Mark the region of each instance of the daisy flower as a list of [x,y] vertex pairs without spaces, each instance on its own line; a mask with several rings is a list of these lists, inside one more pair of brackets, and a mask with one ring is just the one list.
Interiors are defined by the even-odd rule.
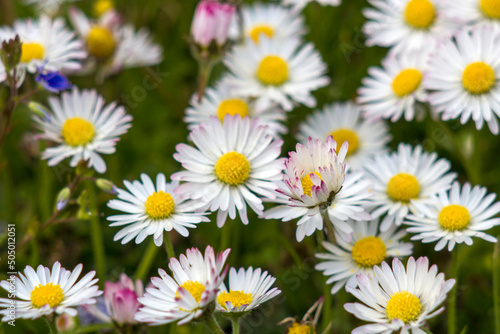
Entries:
[[463,29],[456,34],[454,40],[447,40],[437,49],[436,54],[430,59],[430,67],[424,79],[423,84],[426,89],[430,90],[428,100],[438,113],[442,113],[443,120],[448,120],[460,117],[460,121],[463,125],[471,118],[475,121],[477,129],[481,129],[486,121],[492,133],[499,134],[499,128],[497,118],[500,114],[500,32],[495,32],[495,28],[483,26],[473,29]]
[[135,238],[136,245],[143,242],[147,236],[152,235],[157,246],[162,246],[164,231],[169,232],[173,229],[186,238],[189,234],[188,228],[195,228],[197,223],[210,221],[203,213],[194,213],[201,206],[193,201],[187,201],[174,192],[179,183],[177,180],[167,184],[165,174],[159,173],[156,178],[156,187],[148,175],[141,173],[141,181],[137,180],[131,182],[124,180],[124,184],[128,190],[117,189],[118,198],[108,201],[108,207],[125,212],[125,214],[111,216],[106,219],[112,222],[109,226],[125,226],[114,236],[114,241],[120,240],[123,245]]
[[419,115],[423,115],[425,110],[421,104],[426,101],[427,94],[422,85],[422,81],[429,57],[430,52],[421,52],[419,53],[406,53],[397,55],[389,54],[386,58],[382,60],[382,67],[370,67],[368,70],[369,77],[362,78],[362,86],[357,90],[358,96],[357,101],[365,117],[370,120],[389,119],[393,122],[397,121],[403,116],[406,121],[410,121]]
[[392,270],[385,261],[380,267],[374,266],[375,275],[367,275],[362,273],[357,275],[357,288],[347,286],[346,290],[364,303],[345,303],[344,308],[358,318],[373,323],[356,328],[353,332],[360,333],[390,333],[397,331],[404,333],[426,333],[420,328],[426,325],[426,321],[443,311],[444,307],[438,308],[444,301],[455,283],[454,279],[445,280],[444,273],[439,273],[436,265],[429,267],[429,261],[427,257],[419,257],[416,262],[413,257],[410,257],[405,268],[399,259],[393,258]]
[[486,196],[487,189],[483,187],[477,186],[471,189],[471,185],[467,182],[460,190],[460,184],[455,182],[449,192],[441,191],[434,198],[430,205],[416,205],[416,211],[421,215],[409,215],[408,218],[404,223],[410,226],[406,231],[417,234],[410,239],[415,240],[422,240],[423,244],[438,241],[435,247],[435,251],[440,251],[448,245],[448,250],[451,252],[456,244],[461,243],[472,245],[473,241],[472,237],[478,237],[490,242],[496,242],[497,238],[482,232],[500,224],[500,218],[492,218],[500,212],[500,202],[493,203],[497,194],[490,194]]
[[270,275],[266,271],[262,272],[260,268],[254,269],[250,267],[246,270],[241,267],[238,271],[234,268],[231,268],[229,274],[229,292],[223,283],[221,289],[217,297],[217,310],[224,312],[248,312],[280,294],[281,292],[277,287],[271,288],[276,279]]
[[[8,281],[1,281],[0,286],[7,291],[16,295],[15,306],[15,318],[35,319],[44,316],[50,315],[54,313],[61,314],[65,313],[71,316],[76,316],[77,312],[76,307],[87,304],[92,304],[96,303],[96,297],[102,294],[102,291],[98,291],[98,287],[95,283],[99,280],[94,278],[96,272],[92,271],[88,273],[77,282],[78,278],[82,271],[82,264],[77,265],[72,272],[61,267],[60,262],[55,262],[52,269],[39,265],[36,271],[30,266],[27,266],[24,271],[24,276],[20,271],[18,276],[12,275]],[[9,308],[12,304],[13,299],[0,298],[0,313],[4,316],[2,321],[6,321],[11,319],[11,312]]]
[[371,214],[375,217],[386,214],[381,224],[381,230],[385,231],[394,223],[399,226],[410,211],[415,209],[415,204],[421,201],[426,202],[430,201],[432,195],[450,188],[452,181],[456,178],[456,173],[448,173],[451,166],[450,162],[445,159],[437,159],[437,153],[425,153],[420,145],[413,148],[409,145],[401,143],[396,152],[382,154],[374,158],[372,162],[365,164],[365,169],[372,179],[374,196],[371,198],[374,208]]
[[223,124],[215,117],[210,118],[209,123],[200,125],[190,133],[190,138],[197,148],[184,144],[179,144],[176,148],[178,153],[174,153],[174,159],[180,162],[187,170],[172,174],[172,180],[185,181],[174,191],[179,195],[188,197],[196,200],[201,199],[212,212],[218,210],[217,219],[217,227],[223,227],[229,213],[230,219],[235,219],[237,210],[243,223],[248,224],[247,205],[258,214],[262,214],[263,206],[260,196],[275,198],[273,191],[275,187],[273,181],[280,180],[283,160],[278,158],[281,152],[282,140],[274,139],[267,126],[261,125],[258,119],[251,120],[247,117],[241,119],[239,115],[234,116],[226,115]]
[[276,105],[271,105],[266,110],[257,111],[254,101],[248,97],[232,94],[229,88],[224,85],[217,85],[216,88],[207,88],[205,95],[200,102],[197,94],[193,95],[189,106],[186,110],[184,120],[188,124],[188,129],[192,130],[202,123],[208,123],[211,117],[217,116],[222,123],[227,113],[231,116],[239,115],[243,118],[248,116],[251,120],[258,117],[262,125],[267,125],[275,135],[288,133],[288,128],[282,124],[286,119],[286,113]]
[[311,2],[316,2],[320,4],[322,6],[338,6],[341,4],[341,0],[281,0],[282,5],[287,6],[292,6],[296,11],[301,10],[308,4]]
[[139,302],[144,305],[135,315],[135,319],[140,322],[145,322],[151,325],[160,325],[178,321],[178,325],[183,325],[201,316],[209,304],[214,302],[227,272],[227,267],[223,270],[224,264],[229,254],[230,248],[215,256],[213,247],[207,246],[204,255],[196,248],[187,249],[186,255],[182,254],[179,261],[175,258],[170,258],[169,267],[173,273],[173,277],[169,276],[163,269],[159,269],[159,277],[152,278],[151,282],[154,287],[146,288],[146,292]]
[[493,26],[498,30],[500,27],[500,7],[497,0],[460,0],[456,1],[452,0],[446,0],[446,5],[450,15],[463,25],[469,24],[471,25],[485,23]]
[[379,220],[374,220],[367,222],[362,222],[350,221],[349,224],[353,227],[352,240],[345,240],[341,235],[335,234],[336,245],[326,241],[321,244],[329,253],[319,253],[315,255],[317,258],[325,261],[319,263],[315,266],[315,270],[322,271],[325,276],[330,276],[325,284],[330,284],[335,282],[331,290],[332,295],[336,293],[345,285],[356,287],[356,275],[362,273],[369,275],[373,275],[373,266],[379,265],[390,257],[398,257],[411,255],[413,246],[412,243],[405,243],[401,240],[406,234],[405,230],[398,231],[396,226],[392,225],[386,232],[379,232]]
[[104,107],[104,98],[94,90],[79,90],[75,88],[70,92],[63,92],[60,98],[56,97],[49,98],[49,103],[52,113],[44,118],[34,114],[33,118],[43,132],[39,137],[56,143],[58,146],[47,148],[42,154],[42,159],[48,159],[48,166],[54,166],[71,156],[70,167],[76,167],[80,161],[86,161],[89,168],[93,167],[98,173],[105,173],[106,165],[100,154],[111,154],[115,152],[115,145],[119,140],[119,136],[127,132],[131,125],[132,117],[126,113],[124,107],[118,106],[114,102]]
[[224,59],[225,64],[231,72],[221,80],[228,85],[234,94],[256,98],[256,105],[258,110],[266,109],[273,103],[277,103],[286,111],[292,111],[295,101],[312,108],[316,106],[316,100],[311,92],[329,84],[330,80],[326,74],[327,68],[320,55],[310,42],[300,47],[300,41],[295,38],[284,40],[270,39],[261,34],[258,44],[250,43],[234,47]]
[[373,121],[369,122],[361,116],[360,109],[357,105],[351,102],[345,103],[336,103],[326,106],[320,111],[316,111],[307,117],[305,121],[300,125],[297,140],[306,144],[308,136],[314,139],[325,139],[331,135],[336,142],[340,145],[347,141],[349,144],[345,160],[352,169],[358,169],[372,157],[387,151],[387,144],[391,138],[387,124],[383,121]]
[[391,52],[398,53],[402,51],[413,53],[418,52],[424,48],[431,48],[436,45],[438,41],[451,35],[458,26],[446,13],[447,7],[439,0],[396,0],[392,1],[378,0],[369,0],[369,2],[374,8],[364,8],[363,13],[368,20],[362,28],[367,37],[366,45],[371,46],[377,45],[384,47],[392,47]]

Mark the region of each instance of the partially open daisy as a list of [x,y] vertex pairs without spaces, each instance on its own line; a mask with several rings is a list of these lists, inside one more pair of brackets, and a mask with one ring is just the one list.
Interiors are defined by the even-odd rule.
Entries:
[[286,6],[290,5],[291,6],[296,10],[301,10],[307,5],[311,2],[316,2],[323,6],[339,6],[341,2],[341,0],[281,0],[282,5]]
[[369,2],[374,8],[364,8],[363,13],[368,20],[363,27],[363,30],[367,36],[366,44],[370,46],[376,45],[386,47],[392,47],[391,52],[398,53],[403,51],[408,52],[417,52],[423,49],[431,48],[436,45],[438,41],[451,35],[458,26],[446,13],[447,8],[443,2],[439,0],[396,0],[392,1],[378,0],[369,0]]
[[229,274],[229,292],[223,283],[221,289],[217,297],[217,310],[224,312],[248,312],[280,294],[281,292],[277,287],[271,288],[276,279],[270,275],[266,271],[262,272],[260,268],[254,269],[250,267],[246,270],[242,267],[238,271],[234,268],[231,268]]
[[463,125],[471,118],[475,121],[477,129],[481,129],[485,121],[493,134],[499,134],[499,127],[497,118],[500,114],[500,33],[492,27],[485,26],[472,29],[463,29],[456,34],[454,40],[447,40],[437,49],[436,54],[430,59],[430,68],[424,79],[423,84],[426,89],[430,90],[428,100],[438,113],[442,113],[443,120],[459,118]]
[[488,24],[493,26],[497,29],[500,28],[500,6],[498,0],[460,0],[456,1],[452,0],[446,0],[446,5],[451,16],[463,25],[483,24]]
[[387,151],[387,144],[391,138],[387,124],[383,121],[367,121],[361,116],[359,107],[355,104],[351,102],[345,103],[336,103],[326,106],[320,111],[316,111],[307,117],[305,121],[300,126],[297,138],[301,143],[306,143],[308,137],[324,139],[331,135],[338,145],[342,145],[346,140],[349,144],[345,160],[353,170],[359,169],[368,159],[383,152]]
[[357,288],[346,286],[346,290],[364,303],[346,303],[344,308],[358,318],[372,323],[356,328],[353,332],[360,333],[391,333],[397,331],[403,333],[425,333],[420,328],[424,326],[427,320],[442,312],[444,307],[438,308],[444,301],[455,283],[454,279],[445,280],[443,273],[439,273],[436,265],[429,267],[429,261],[427,257],[421,257],[416,261],[411,256],[407,263],[406,269],[398,258],[393,259],[392,270],[385,261],[380,267],[375,265],[374,270],[375,275],[367,275],[362,273],[357,275]]
[[200,203],[183,199],[173,191],[179,185],[179,181],[166,182],[165,174],[159,173],[156,178],[156,187],[148,175],[141,173],[141,181],[137,180],[131,182],[124,180],[124,184],[128,190],[117,189],[118,198],[108,201],[108,207],[125,212],[125,214],[110,216],[106,219],[113,222],[109,226],[125,226],[115,235],[114,240],[120,240],[124,244],[135,238],[137,244],[143,242],[148,235],[152,235],[157,246],[162,245],[164,232],[169,232],[173,229],[186,238],[189,234],[188,228],[195,228],[197,223],[210,221],[203,213],[195,212],[200,207]]
[[316,107],[316,100],[311,92],[326,85],[330,82],[329,77],[325,75],[327,68],[320,55],[311,43],[300,46],[300,40],[293,38],[285,40],[270,39],[261,34],[258,44],[252,43],[234,47],[224,60],[224,62],[231,72],[221,80],[229,86],[234,94],[255,98],[258,111],[267,108],[273,103],[278,103],[285,111],[291,111],[294,106],[293,102],[297,102],[310,107]]
[[401,143],[398,148],[397,152],[383,154],[378,156],[370,163],[365,164],[365,169],[374,181],[372,187],[374,195],[371,199],[374,205],[373,216],[377,217],[385,214],[381,226],[382,231],[387,230],[392,224],[401,225],[403,220],[419,201],[429,201],[432,195],[450,188],[457,174],[448,172],[451,166],[450,162],[444,159],[437,159],[437,153],[425,153],[420,145],[413,148],[409,145]]
[[214,303],[222,283],[227,273],[227,267],[223,270],[225,262],[229,254],[230,248],[215,256],[213,247],[207,246],[204,256],[197,248],[187,249],[186,255],[182,254],[179,260],[170,257],[169,267],[173,274],[173,278],[162,269],[158,269],[160,277],[152,277],[151,282],[154,287],[146,288],[146,292],[139,302],[144,305],[135,315],[135,319],[140,322],[145,322],[151,325],[160,325],[178,321],[179,326],[201,316],[209,304]]
[[314,256],[325,261],[319,262],[315,267],[316,270],[323,271],[324,275],[329,277],[325,284],[330,284],[335,282],[331,290],[332,295],[336,293],[346,284],[353,287],[357,285],[356,275],[362,273],[369,275],[373,275],[373,267],[380,264],[389,258],[407,256],[411,255],[413,246],[411,243],[406,243],[401,240],[406,234],[405,230],[397,231],[397,227],[393,224],[386,232],[379,232],[379,220],[374,220],[367,222],[362,222],[350,221],[349,224],[353,227],[352,240],[346,240],[339,234],[334,235],[337,245],[325,241],[321,244],[329,253],[319,253]]
[[434,198],[432,202],[427,205],[416,205],[416,212],[421,215],[409,215],[404,223],[410,226],[407,231],[416,234],[410,239],[415,240],[420,240],[424,243],[437,242],[434,250],[439,251],[448,246],[448,250],[452,251],[455,245],[459,243],[464,243],[468,245],[472,245],[473,241],[472,237],[477,237],[492,242],[497,242],[496,238],[483,232],[500,224],[500,218],[492,218],[500,212],[500,202],[493,203],[497,194],[492,194],[486,195],[487,189],[483,187],[477,186],[471,189],[471,185],[467,182],[460,190],[460,184],[456,181],[449,191],[441,191]]
[[56,143],[58,146],[47,148],[42,154],[42,159],[48,159],[48,166],[56,165],[66,158],[71,157],[70,164],[73,168],[81,161],[86,161],[89,168],[93,168],[98,172],[103,174],[106,170],[106,165],[100,154],[111,154],[115,152],[115,145],[119,140],[119,136],[127,132],[131,125],[132,117],[126,113],[124,107],[116,105],[116,101],[104,107],[104,99],[94,90],[79,90],[75,87],[72,92],[63,92],[60,98],[54,97],[49,98],[49,102],[52,112],[50,117],[42,118],[34,114],[33,118],[43,132],[39,137]]
[[242,118],[247,116],[251,119],[258,117],[262,125],[267,125],[272,132],[277,135],[287,133],[288,128],[281,123],[286,120],[286,113],[280,108],[274,104],[267,109],[258,111],[253,100],[244,96],[232,94],[228,86],[222,85],[217,85],[216,88],[207,88],[204,98],[200,101],[195,93],[190,102],[190,106],[186,110],[186,115],[184,120],[187,124],[189,129],[192,130],[202,123],[208,123],[211,117],[217,117],[223,123],[226,114],[231,116],[238,115]]
[[209,123],[200,125],[189,134],[197,148],[184,144],[177,145],[174,157],[187,171],[178,172],[172,175],[173,180],[186,181],[174,190],[179,195],[201,200],[206,203],[211,211],[218,211],[217,218],[217,226],[223,227],[228,215],[231,219],[235,219],[237,210],[243,223],[248,225],[247,205],[258,214],[262,214],[263,206],[261,196],[269,198],[275,198],[273,182],[280,180],[283,160],[278,158],[281,152],[282,140],[274,139],[268,127],[261,124],[258,119],[251,120],[247,117],[241,119],[240,115],[231,116],[226,114],[223,125],[217,117],[210,118]]
[[[65,313],[71,316],[77,316],[77,306],[96,303],[96,297],[102,294],[98,289],[97,283],[98,279],[94,279],[96,272],[92,271],[88,273],[77,282],[78,278],[82,271],[82,264],[77,265],[72,272],[61,267],[60,262],[55,262],[52,269],[39,265],[36,271],[30,266],[27,266],[24,271],[24,275],[20,271],[18,276],[12,276],[15,282],[3,281],[0,284],[2,288],[16,295],[14,317],[19,318],[35,319],[43,316],[47,316],[54,313],[59,314]],[[10,307],[12,304],[12,299],[0,298],[0,313],[4,316],[2,321],[10,320],[12,315]],[[12,289],[11,283],[13,283],[14,289]]]

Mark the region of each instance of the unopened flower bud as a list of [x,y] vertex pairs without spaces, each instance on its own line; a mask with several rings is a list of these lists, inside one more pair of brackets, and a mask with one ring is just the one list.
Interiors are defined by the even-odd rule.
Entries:
[[224,44],[227,41],[229,28],[233,15],[235,12],[236,8],[233,4],[225,3],[221,3],[217,0],[203,0],[198,3],[191,26],[191,34],[195,43],[205,48],[209,46],[212,41],[214,41],[220,46]]
[[51,120],[50,113],[46,107],[39,103],[32,101],[31,100],[28,104],[28,108],[35,114],[44,120],[48,122]]
[[56,206],[57,211],[60,211],[65,208],[69,200],[71,193],[70,188],[68,187],[64,187],[59,193],[57,197]]
[[5,67],[6,72],[12,71],[19,63],[21,59],[22,49],[22,44],[18,35],[16,35],[14,39],[6,40],[1,43],[0,48],[0,59]]
[[112,182],[108,180],[103,178],[100,178],[96,180],[96,183],[97,187],[103,191],[113,195],[116,195],[117,193],[117,188]]

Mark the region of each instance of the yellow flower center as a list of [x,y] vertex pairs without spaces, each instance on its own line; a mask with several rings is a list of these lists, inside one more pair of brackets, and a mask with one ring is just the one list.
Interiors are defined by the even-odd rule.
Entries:
[[[205,291],[205,286],[199,282],[197,281],[193,281],[189,280],[178,286],[187,290],[196,301],[198,304],[201,300],[202,293]],[[177,298],[181,297],[177,289],[175,296]]]
[[239,185],[245,182],[249,175],[250,171],[250,164],[244,155],[240,153],[232,151],[224,154],[220,157],[215,165],[215,171],[216,175],[221,182],[234,186]]
[[44,285],[40,284],[33,289],[30,294],[31,303],[34,307],[39,308],[47,304],[52,308],[59,305],[63,301],[64,297],[64,293],[59,284],[55,285],[53,283],[49,283]]
[[270,38],[274,37],[274,29],[267,25],[257,25],[251,30],[250,35],[253,41],[257,44],[259,43],[260,35],[263,34]]
[[44,54],[45,52],[43,46],[37,43],[23,43],[21,47],[21,57],[20,62],[22,63],[26,63],[31,61],[35,59],[43,59]]
[[406,291],[403,291],[394,293],[388,302],[386,309],[387,317],[392,320],[394,319],[398,319],[402,320],[405,324],[407,324],[417,319],[421,311],[422,307],[419,298],[412,294]]
[[98,0],[94,3],[93,8],[93,13],[95,17],[99,17],[109,10],[114,8],[114,2],[110,0]]
[[338,153],[338,151],[343,143],[346,141],[348,142],[349,146],[348,145],[347,155],[349,155],[357,151],[359,144],[359,138],[357,134],[353,131],[349,129],[345,128],[341,128],[332,132],[331,134],[333,138],[337,143],[337,145],[336,149]]
[[313,173],[308,173],[301,178],[301,182],[304,194],[311,196],[311,194],[312,186],[314,185],[311,179],[310,174],[315,174],[321,179],[322,179],[320,173],[316,172],[311,172]]
[[227,309],[225,303],[227,302],[231,302],[232,306],[235,307],[240,307],[244,305],[248,305],[253,301],[252,297],[250,293],[246,293],[242,291],[236,291],[230,290],[230,292],[222,292],[218,295],[217,300],[217,301],[222,308]]
[[484,15],[490,18],[495,19],[500,19],[500,0],[480,0],[480,5],[479,3],[480,8]]
[[415,198],[419,195],[420,188],[419,184],[416,178],[412,175],[404,173],[399,173],[391,178],[389,182],[388,181],[387,192],[388,194],[393,200],[403,202],[409,202],[411,198]]
[[462,77],[462,83],[464,88],[473,94],[481,94],[489,92],[495,83],[495,73],[492,67],[487,64],[483,62],[476,62],[468,65],[463,72]]
[[304,324],[300,324],[296,322],[294,322],[291,327],[288,328],[287,334],[315,334],[314,330],[311,329],[311,326]]
[[87,45],[89,53],[94,56],[98,58],[107,58],[113,55],[115,48],[116,44],[113,35],[106,27],[95,26],[91,28],[89,33],[87,37]]
[[62,128],[62,136],[66,143],[72,146],[82,146],[92,141],[95,135],[95,130],[93,125],[89,122],[83,119],[78,117],[74,117],[66,120]]
[[146,212],[150,218],[155,219],[161,219],[169,217],[173,213],[175,205],[174,201],[171,195],[162,191],[155,192],[148,197],[145,203],[145,208]]
[[366,267],[370,268],[381,263],[387,257],[386,252],[386,246],[382,240],[378,237],[372,236],[368,236],[356,242],[353,247],[352,252],[352,256],[355,262],[361,267]]
[[233,116],[239,114],[242,118],[249,115],[249,109],[247,104],[244,100],[238,99],[227,99],[222,101],[219,106],[217,112],[218,117],[222,122],[226,114]]
[[420,85],[422,78],[421,72],[416,69],[409,68],[402,71],[394,78],[392,84],[392,88],[395,94],[400,97],[403,97],[414,92]]
[[266,56],[260,63],[257,72],[257,78],[264,84],[277,86],[282,84],[287,81],[288,77],[288,66],[286,62],[281,57],[277,56]]
[[436,15],[434,5],[428,0],[410,0],[407,5],[405,10],[404,17],[407,24],[412,27],[418,29],[426,29],[430,27],[433,23]]
[[464,207],[464,206],[452,204],[444,207],[440,212],[438,216],[438,220],[442,228],[452,231],[459,231],[465,228],[469,224],[471,216],[467,208]]

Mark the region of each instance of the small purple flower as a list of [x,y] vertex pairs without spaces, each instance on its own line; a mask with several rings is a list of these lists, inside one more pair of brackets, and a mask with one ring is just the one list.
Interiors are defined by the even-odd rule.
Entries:
[[54,93],[57,93],[64,90],[70,89],[72,86],[71,82],[67,78],[66,76],[58,72],[48,72],[44,73],[40,70],[38,74],[35,79],[39,83],[47,90]]

